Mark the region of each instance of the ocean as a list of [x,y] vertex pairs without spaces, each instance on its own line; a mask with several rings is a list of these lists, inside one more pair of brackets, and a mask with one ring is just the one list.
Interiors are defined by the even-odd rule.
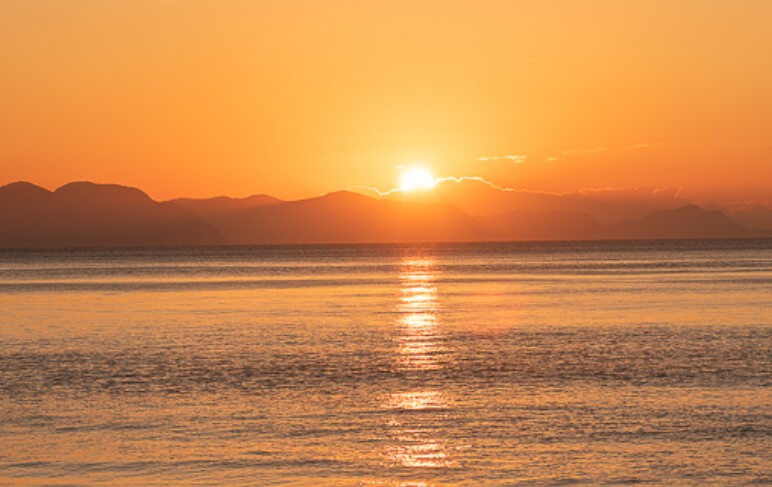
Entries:
[[706,240],[398,245],[334,245],[58,251],[0,251],[0,485],[315,485],[423,487],[453,485],[655,484],[734,485],[772,482],[772,240]]

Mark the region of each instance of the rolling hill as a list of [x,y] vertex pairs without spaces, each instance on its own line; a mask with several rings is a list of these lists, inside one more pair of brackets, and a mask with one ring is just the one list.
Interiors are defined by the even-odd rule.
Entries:
[[634,192],[628,200],[621,196],[630,192],[589,192],[558,195],[543,193],[501,191],[473,180],[427,192],[388,198],[374,198],[357,193],[342,191],[295,201],[282,201],[267,195],[257,195],[245,198],[178,199],[158,202],[140,190],[120,185],[73,182],[51,191],[27,182],[18,182],[0,187],[0,248],[98,247],[314,243],[423,242],[509,240],[557,240],[771,237],[772,230],[763,228],[769,210],[757,207],[740,215],[762,228],[748,229],[719,209],[708,210],[683,202],[672,193]]

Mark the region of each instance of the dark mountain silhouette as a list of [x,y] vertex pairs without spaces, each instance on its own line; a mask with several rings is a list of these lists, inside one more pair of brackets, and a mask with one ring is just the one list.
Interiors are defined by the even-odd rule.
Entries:
[[145,246],[218,243],[222,240],[216,229],[188,210],[173,204],[155,202],[140,190],[118,185],[106,185],[75,181],[51,192],[28,183],[16,183],[0,188],[0,228],[4,229],[0,237],[0,247],[62,247]]
[[[226,244],[470,241],[499,240],[568,240],[651,238],[694,238],[772,236],[772,231],[752,233],[720,210],[708,210],[692,205],[682,205],[638,216],[642,209],[675,202],[678,198],[647,193],[625,206],[629,218],[608,224],[590,212],[572,207],[595,209],[623,193],[556,195],[520,192],[515,196],[473,181],[456,184],[455,188],[438,187],[439,195],[431,191],[381,199],[344,191],[296,201],[281,201],[266,195],[237,199],[222,197],[201,200],[185,199],[157,202],[139,189],[116,185],[81,182],[67,184],[52,192],[26,182],[13,183],[0,188],[0,248],[155,246]],[[455,199],[477,211],[490,211],[494,213],[472,216],[467,211],[445,201],[451,193]],[[742,214],[750,221],[764,223],[767,213],[754,209]],[[528,200],[533,208],[509,208],[511,204],[523,205]]]
[[28,206],[33,204],[38,201],[42,201],[50,197],[51,192],[45,189],[25,181],[19,181],[0,187],[0,204],[11,204],[17,201],[25,201]]
[[235,212],[221,219],[218,227],[230,244],[259,243],[381,242],[438,241],[475,240],[487,234],[484,229],[474,218],[451,206],[431,203],[406,203],[375,199],[356,193],[341,191],[315,198],[293,201],[270,206]]
[[232,198],[224,196],[202,199],[184,198],[172,199],[167,202],[190,210],[209,221],[222,215],[233,211],[257,208],[281,203],[282,201],[276,198],[266,195],[261,194],[242,198]]
[[45,224],[47,215],[52,205],[53,194],[47,190],[27,182],[17,182],[0,187],[0,246],[7,247],[27,247],[46,242],[50,235],[50,225]]
[[286,202],[263,196],[238,200],[225,198],[155,202],[140,190],[123,186],[80,182],[68,184],[52,192],[27,183],[15,183],[0,188],[0,225],[5,229],[0,236],[0,248],[59,247],[145,246],[324,242],[376,242],[473,240],[487,237],[485,230],[478,222],[463,212],[448,205],[428,203],[411,204],[374,199],[356,193],[338,192],[315,198]]

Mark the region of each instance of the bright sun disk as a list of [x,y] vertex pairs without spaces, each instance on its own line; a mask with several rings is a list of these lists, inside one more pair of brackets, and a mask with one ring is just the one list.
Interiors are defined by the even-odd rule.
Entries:
[[431,172],[426,169],[418,167],[408,169],[402,176],[400,186],[401,191],[406,192],[416,190],[424,190],[433,188],[436,183]]

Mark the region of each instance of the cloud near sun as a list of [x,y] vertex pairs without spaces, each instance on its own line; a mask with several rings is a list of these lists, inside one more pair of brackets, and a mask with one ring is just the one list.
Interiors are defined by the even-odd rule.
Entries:
[[423,191],[431,189],[443,182],[449,182],[460,183],[466,181],[476,181],[498,190],[508,192],[515,191],[515,189],[498,185],[479,176],[449,176],[433,178],[430,173],[421,168],[413,168],[405,173],[401,179],[400,186],[384,191],[382,191],[376,187],[365,185],[357,185],[346,188],[349,190],[364,190],[375,193],[381,197],[390,195],[396,193],[404,193],[418,190]]
[[[457,176],[434,177],[431,171],[421,166],[413,166],[397,165],[396,168],[402,171],[399,186],[383,191],[373,186],[363,185],[357,185],[349,187],[350,190],[364,190],[373,192],[381,196],[385,196],[395,193],[404,193],[416,191],[424,191],[432,189],[440,183],[445,182],[452,182],[459,183],[465,181],[476,181],[502,191],[514,191],[514,188],[504,187],[478,176]],[[559,155],[552,155],[545,157],[544,162],[551,162],[574,156],[590,155],[604,153],[610,151],[609,147],[599,146],[595,148],[562,150]],[[529,156],[525,154],[507,154],[505,155],[482,156],[475,159],[477,161],[508,161],[514,164],[524,164]],[[641,143],[625,147],[625,150],[637,151],[649,148],[653,145],[646,143]]]

